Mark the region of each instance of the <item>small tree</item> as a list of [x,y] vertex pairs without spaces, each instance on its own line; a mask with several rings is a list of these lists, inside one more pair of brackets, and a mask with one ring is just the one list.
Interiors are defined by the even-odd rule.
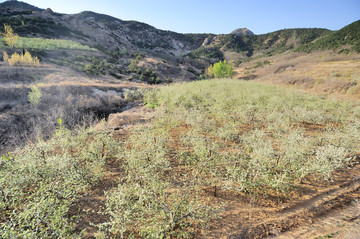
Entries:
[[6,24],[4,24],[4,33],[0,34],[3,35],[4,35],[4,39],[6,43],[9,47],[14,47],[19,38],[19,36],[15,33],[14,32],[10,25]]
[[207,68],[207,75],[211,78],[215,77],[216,78],[232,78],[232,77],[234,74],[232,63],[231,64],[227,64],[226,60],[222,61],[219,61],[219,62],[212,65]]
[[32,87],[31,85],[31,90],[28,95],[28,101],[29,101],[31,105],[36,106],[39,104],[42,96],[42,94],[41,90],[38,86],[34,85]]
[[9,58],[8,54],[6,54],[8,53],[4,51],[3,54],[3,58],[4,62],[8,62]]
[[210,65],[205,71],[205,75],[209,77],[209,78],[213,78],[214,77],[213,70],[213,65]]

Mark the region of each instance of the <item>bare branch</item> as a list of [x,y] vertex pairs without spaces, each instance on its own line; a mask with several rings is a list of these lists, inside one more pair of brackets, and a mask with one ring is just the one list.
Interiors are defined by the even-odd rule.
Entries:
[[189,192],[190,188],[190,186],[188,186],[186,193],[185,193],[177,207],[174,212],[174,215],[176,215],[176,213],[180,207],[181,205],[184,201]]
[[201,206],[203,207],[199,207],[191,211],[187,214],[186,214],[175,220],[174,219],[174,223],[176,223],[184,218],[191,216],[194,212],[200,209],[205,208],[207,207],[205,206]]

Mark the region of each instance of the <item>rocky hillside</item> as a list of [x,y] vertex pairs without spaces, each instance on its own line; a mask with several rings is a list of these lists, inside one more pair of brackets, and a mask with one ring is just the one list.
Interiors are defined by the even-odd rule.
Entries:
[[[122,62],[127,73],[138,73],[127,78],[144,81],[141,76],[148,69],[156,73],[160,80],[150,81],[159,83],[164,82],[169,78],[173,79],[179,77],[189,80],[198,79],[209,64],[224,59],[238,64],[252,58],[274,55],[288,51],[307,51],[344,48],[345,53],[351,51],[360,51],[359,43],[359,21],[352,24],[338,31],[317,28],[295,29],[286,29],[260,35],[256,35],[247,28],[239,28],[228,34],[217,35],[213,34],[183,34],[157,29],[147,24],[134,21],[124,21],[110,16],[87,11],[76,14],[58,14],[49,9],[41,9],[22,2],[14,1],[8,1],[0,4],[0,31],[4,23],[10,24],[19,35],[25,37],[34,37],[64,39],[75,41],[97,49],[106,56],[110,56],[110,61],[114,63]],[[140,52],[141,57],[136,59]],[[134,67],[130,68],[132,62]],[[147,74],[151,75],[148,70]]]
[[244,34],[239,34],[240,31],[235,30],[232,34],[227,34],[210,36],[206,38],[202,46],[190,54],[193,59],[213,57],[219,60],[224,59],[235,62],[244,60],[251,57],[264,56],[268,56],[284,52],[290,50],[294,50],[321,37],[331,33],[331,31],[326,29],[311,28],[309,29],[286,29],[266,34],[258,35],[254,35],[246,33]]
[[180,55],[188,53],[199,47],[207,36],[206,34],[181,34],[169,31],[165,31],[157,29],[147,24],[134,21],[125,21],[109,16],[88,11],[73,15],[55,13],[50,9],[41,9],[22,2],[11,1],[0,4],[0,23],[8,23],[22,36],[35,36],[47,38],[62,38],[74,40],[91,46],[100,49],[113,50],[119,48],[126,48],[131,50],[148,49],[155,52],[161,52],[169,54]]

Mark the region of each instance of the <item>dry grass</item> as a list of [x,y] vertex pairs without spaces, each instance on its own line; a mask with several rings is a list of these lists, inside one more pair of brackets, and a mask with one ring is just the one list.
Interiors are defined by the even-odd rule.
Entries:
[[[109,76],[93,77],[86,76],[65,68],[48,64],[42,64],[38,67],[19,66],[13,67],[4,62],[0,62],[0,155],[5,152],[23,144],[27,140],[31,140],[39,133],[47,136],[52,134],[55,127],[56,119],[62,117],[67,125],[71,127],[77,124],[90,123],[95,119],[107,117],[111,113],[115,113],[120,111],[133,99],[125,99],[125,89],[129,90],[150,87],[145,84],[139,84],[132,82],[120,81]],[[32,85],[36,85],[41,89],[42,93],[41,101],[38,106],[32,106],[28,101],[28,95]]]
[[[329,52],[314,53],[310,54],[300,53],[284,54],[271,57],[258,59],[253,61],[241,64],[236,71],[236,78],[241,79],[254,79],[265,82],[286,85],[291,85],[298,88],[312,91],[314,93],[324,94],[344,98],[360,99],[360,54],[348,55],[341,55],[328,51]],[[263,67],[254,68],[256,62],[267,60],[272,63]]]

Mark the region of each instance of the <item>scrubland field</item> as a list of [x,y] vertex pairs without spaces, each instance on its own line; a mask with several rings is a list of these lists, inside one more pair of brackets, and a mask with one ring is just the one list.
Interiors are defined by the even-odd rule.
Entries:
[[6,1],[0,5],[0,238],[313,238],[360,238],[360,35],[360,20],[337,31],[316,28],[302,29],[285,29],[257,36],[247,29],[239,29],[230,34],[185,34],[160,30],[144,23],[122,20],[88,11],[77,14],[54,13],[51,9],[41,9],[19,1]]
[[[180,83],[149,90],[141,90],[146,107],[139,111],[151,111],[151,117],[142,123],[112,131],[105,121],[87,129],[83,127],[73,131],[67,130],[60,118],[53,138],[46,141],[39,139],[12,154],[2,156],[1,163],[1,237],[74,237],[124,238],[133,237],[215,238],[232,236],[236,238],[257,238],[277,235],[284,231],[318,220],[323,214],[349,204],[358,207],[355,199],[359,197],[359,161],[360,105],[309,94],[261,83],[222,79],[185,83]],[[334,228],[333,233],[339,233],[343,228]],[[358,218],[354,218],[348,222],[358,223]]]

